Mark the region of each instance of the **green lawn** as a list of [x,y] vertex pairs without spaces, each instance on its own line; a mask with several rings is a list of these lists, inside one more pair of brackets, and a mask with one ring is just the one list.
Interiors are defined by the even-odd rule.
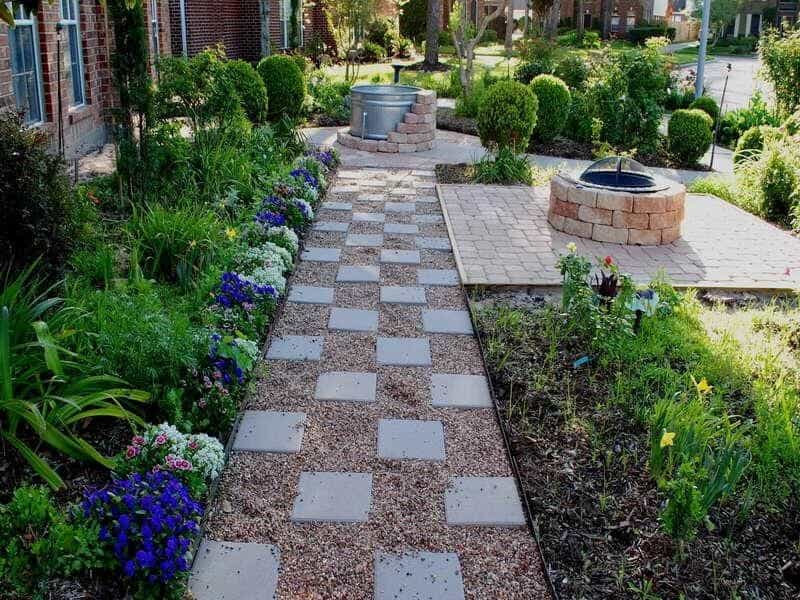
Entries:
[[[697,62],[698,58],[699,46],[691,46],[693,47],[683,48],[671,54],[680,65],[691,64]],[[709,46],[707,49],[707,56],[712,58],[718,56],[747,56],[752,55],[749,53],[731,51],[737,47],[717,47]]]

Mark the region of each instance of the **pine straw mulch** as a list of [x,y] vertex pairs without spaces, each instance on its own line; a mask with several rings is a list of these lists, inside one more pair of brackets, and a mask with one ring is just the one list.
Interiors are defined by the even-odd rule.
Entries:
[[[619,408],[598,405],[598,399],[607,398],[610,382],[591,369],[574,370],[571,363],[583,354],[580,347],[559,347],[555,371],[540,377],[549,342],[542,337],[539,342],[516,350],[501,369],[487,362],[494,384],[501,415],[510,434],[510,444],[537,527],[544,558],[557,593],[563,599],[701,599],[736,598],[790,600],[800,598],[800,504],[795,496],[782,513],[771,513],[756,503],[748,515],[739,515],[731,505],[715,508],[709,516],[714,530],[702,528],[697,538],[685,546],[682,559],[676,543],[660,530],[658,519],[663,500],[647,470],[649,450],[646,430]],[[480,334],[484,344],[494,324],[479,311]],[[525,405],[529,421],[521,421],[519,406]],[[513,381],[536,381],[525,390]]]

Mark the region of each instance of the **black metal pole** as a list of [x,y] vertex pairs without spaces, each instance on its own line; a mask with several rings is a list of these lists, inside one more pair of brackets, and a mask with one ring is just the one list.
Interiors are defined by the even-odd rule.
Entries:
[[722,118],[722,113],[728,82],[729,75],[732,67],[731,63],[728,63],[726,69],[726,75],[722,94],[720,104],[720,110],[715,124],[709,168],[713,170],[713,165],[716,145],[717,143],[719,128]]

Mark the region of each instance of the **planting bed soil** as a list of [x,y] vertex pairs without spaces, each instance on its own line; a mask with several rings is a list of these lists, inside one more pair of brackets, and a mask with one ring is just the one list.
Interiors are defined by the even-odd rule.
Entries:
[[452,131],[469,135],[478,135],[477,125],[475,119],[457,116],[454,109],[445,107],[437,107],[437,128]]
[[447,163],[442,164],[436,164],[435,169],[438,184],[465,184],[472,183],[475,170],[474,165],[466,163],[457,163],[453,164]]
[[[506,293],[472,298],[481,339],[500,411],[521,476],[521,483],[535,519],[545,562],[558,595],[564,599],[637,598],[686,599],[749,598],[790,600],[800,597],[800,516],[797,495],[790,495],[783,511],[771,511],[754,498],[745,515],[735,503],[723,501],[711,509],[705,526],[701,524],[696,538],[680,545],[662,530],[659,519],[665,500],[648,470],[649,443],[647,427],[636,423],[629,411],[608,402],[612,380],[592,363],[575,369],[574,361],[584,355],[585,347],[572,339],[553,348],[544,320],[534,317],[544,310],[545,298]],[[513,322],[509,309],[533,316],[524,345],[503,346],[501,330]]]

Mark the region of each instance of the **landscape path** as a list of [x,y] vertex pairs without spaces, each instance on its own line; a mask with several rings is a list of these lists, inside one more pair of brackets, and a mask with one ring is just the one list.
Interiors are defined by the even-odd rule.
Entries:
[[268,343],[264,373],[242,419],[215,503],[209,509],[207,536],[201,544],[189,583],[197,600],[328,599],[433,600],[549,598],[535,541],[529,531],[493,408],[483,364],[454,261],[431,170],[344,167],[322,206],[289,287],[287,301]]

